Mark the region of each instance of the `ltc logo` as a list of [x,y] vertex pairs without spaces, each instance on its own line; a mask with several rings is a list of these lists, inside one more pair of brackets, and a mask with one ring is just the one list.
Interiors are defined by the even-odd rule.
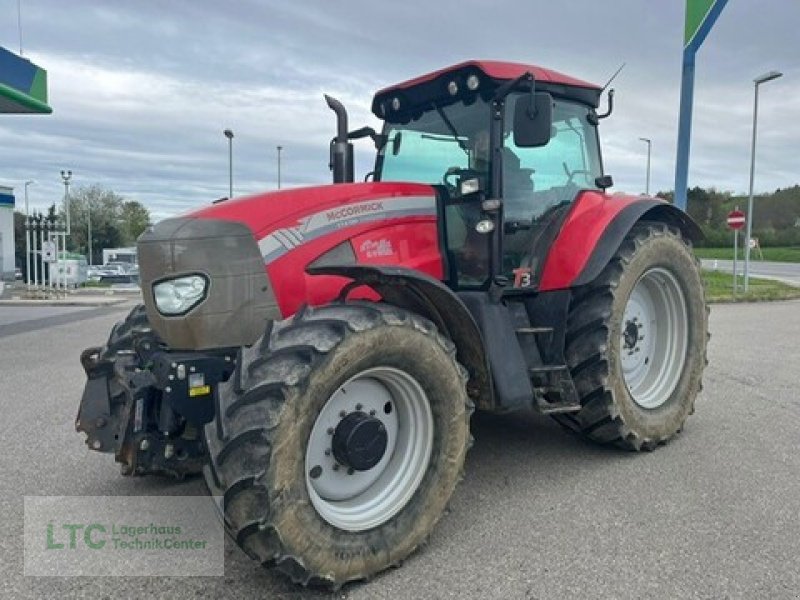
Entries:
[[[106,544],[106,539],[101,539],[107,532],[106,527],[97,523],[85,525],[81,524],[63,524],[60,529],[55,528],[52,522],[47,525],[46,546],[46,550],[63,550],[68,545],[68,549],[76,549],[82,540],[83,544],[90,549],[98,550],[103,548]],[[65,536],[64,532],[69,532]],[[79,530],[83,530],[81,534]]]

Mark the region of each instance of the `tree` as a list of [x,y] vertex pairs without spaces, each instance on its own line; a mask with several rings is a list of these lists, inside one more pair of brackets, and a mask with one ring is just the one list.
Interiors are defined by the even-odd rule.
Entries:
[[121,217],[122,221],[121,228],[126,245],[133,245],[139,237],[151,223],[149,211],[143,205],[137,201],[127,201],[122,204],[121,211]]
[[[102,264],[102,249],[134,245],[137,238],[150,223],[149,211],[139,202],[126,199],[112,191],[96,184],[86,187],[79,187],[70,192],[71,235],[67,243],[70,249],[88,256],[89,248],[88,230],[91,224],[92,264]],[[59,212],[63,217],[63,207]]]

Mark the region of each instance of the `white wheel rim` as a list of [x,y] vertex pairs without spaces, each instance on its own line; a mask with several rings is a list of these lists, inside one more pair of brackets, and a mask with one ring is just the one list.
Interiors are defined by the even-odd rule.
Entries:
[[623,378],[634,401],[644,409],[655,409],[661,407],[669,398],[675,389],[685,366],[688,343],[688,316],[684,293],[675,276],[665,268],[655,268],[646,272],[636,284],[626,304],[620,330],[620,352]]
[[[390,367],[379,367],[364,371],[353,377],[337,389],[319,413],[308,440],[305,461],[305,474],[308,493],[317,513],[330,524],[347,531],[361,531],[377,527],[397,514],[409,501],[418,487],[428,467],[433,444],[433,419],[427,395],[417,381],[406,372]],[[385,428],[387,436],[386,450],[378,463],[368,470],[358,471],[339,465],[332,452],[332,433],[342,420],[342,414],[349,414],[355,411],[363,412],[379,420]]]

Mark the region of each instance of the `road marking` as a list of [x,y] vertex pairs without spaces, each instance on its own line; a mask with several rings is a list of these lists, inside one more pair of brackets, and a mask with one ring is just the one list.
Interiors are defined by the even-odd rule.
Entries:
[[[126,304],[103,307],[98,307],[93,309],[79,310],[64,314],[36,319],[30,319],[4,325],[0,325],[0,338],[36,331],[48,328],[112,314],[117,313],[123,315],[132,308]],[[36,307],[31,307],[33,311]]]

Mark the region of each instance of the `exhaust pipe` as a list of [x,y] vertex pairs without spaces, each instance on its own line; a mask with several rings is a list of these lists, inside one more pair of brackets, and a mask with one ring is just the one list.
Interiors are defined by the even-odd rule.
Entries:
[[333,174],[333,183],[350,183],[354,181],[354,169],[353,146],[348,139],[348,118],[346,110],[341,102],[330,96],[324,95],[326,102],[331,110],[335,112],[337,119],[337,135],[331,142],[329,167]]

